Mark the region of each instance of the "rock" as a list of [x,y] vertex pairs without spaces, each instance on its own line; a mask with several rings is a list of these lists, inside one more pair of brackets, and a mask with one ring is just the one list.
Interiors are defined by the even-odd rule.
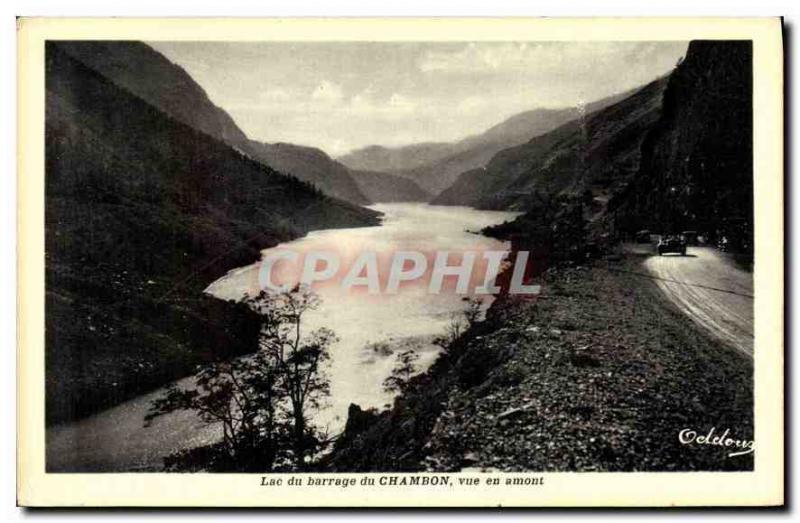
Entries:
[[357,404],[351,403],[348,409],[348,416],[344,431],[345,435],[350,436],[360,433],[366,430],[370,427],[380,418],[376,412],[369,410],[364,410]]
[[498,420],[509,418],[513,418],[518,416],[524,412],[527,406],[526,407],[522,407],[510,408],[503,412],[498,415]]
[[462,457],[462,463],[467,464],[472,464],[476,463],[480,460],[479,459],[478,455],[474,452],[466,452]]
[[602,364],[597,358],[590,354],[585,352],[578,352],[572,354],[571,358],[571,362],[574,366],[579,367],[598,367]]

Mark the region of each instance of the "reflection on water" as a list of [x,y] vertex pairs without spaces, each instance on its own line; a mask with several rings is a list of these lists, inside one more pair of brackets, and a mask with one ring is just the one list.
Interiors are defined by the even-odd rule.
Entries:
[[[451,292],[428,294],[426,279],[401,286],[399,293],[371,295],[364,292],[343,292],[338,284],[314,287],[322,299],[322,307],[307,314],[304,330],[325,326],[334,330],[340,340],[330,348],[331,358],[326,369],[332,387],[327,407],[314,415],[316,422],[335,433],[343,427],[349,403],[355,403],[365,408],[383,406],[393,399],[382,388],[382,384],[393,368],[397,351],[412,347],[420,353],[419,366],[424,369],[437,357],[437,349],[431,342],[432,337],[442,333],[453,315],[463,307],[462,297]],[[203,426],[192,412],[174,413],[155,420],[151,427],[143,428],[143,418],[156,392],[133,400],[79,422],[49,429],[47,436],[48,468],[55,470],[113,470],[157,468],[163,456],[173,451],[214,441],[219,436],[217,428]],[[382,226],[377,227],[316,231],[301,239],[277,246],[264,252],[289,249],[300,254],[314,250],[334,251],[343,258],[342,272],[346,270],[347,262],[364,250],[376,251],[382,259],[397,251],[412,250],[430,253],[436,250],[463,251],[502,250],[505,246],[501,242],[469,232],[513,218],[515,213],[477,210],[461,207],[442,207],[423,204],[381,204],[371,207],[385,214]],[[238,299],[259,289],[258,276],[260,263],[234,270],[210,286],[206,291],[222,299]]]

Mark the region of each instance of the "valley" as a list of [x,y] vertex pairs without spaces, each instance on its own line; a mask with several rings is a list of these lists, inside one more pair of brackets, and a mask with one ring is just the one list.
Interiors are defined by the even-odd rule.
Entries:
[[[350,404],[379,408],[391,402],[395,394],[383,389],[383,382],[391,373],[397,352],[411,347],[420,354],[419,370],[423,370],[436,359],[441,349],[433,342],[462,308],[462,296],[450,293],[428,293],[427,282],[419,280],[405,283],[398,293],[369,295],[349,292],[336,285],[315,286],[323,304],[306,320],[305,329],[332,326],[340,340],[331,348],[332,358],[325,370],[331,381],[331,395],[327,405],[314,414],[315,421],[335,435],[343,430]],[[98,472],[162,469],[164,457],[179,451],[214,443],[221,437],[219,425],[201,423],[194,412],[182,411],[145,423],[145,418],[154,400],[164,392],[160,389],[140,396],[76,422],[57,424],[48,429],[47,462],[49,471]],[[383,221],[380,227],[349,228],[314,231],[299,239],[277,245],[262,252],[262,256],[286,250],[299,254],[335,249],[342,258],[351,258],[363,249],[377,249],[382,256],[414,247],[426,251],[434,247],[458,252],[465,249],[503,250],[503,242],[465,232],[464,227],[477,229],[512,218],[515,213],[407,204],[378,204],[371,208],[382,213]],[[231,271],[210,285],[205,292],[225,303],[229,300],[241,300],[245,294],[258,294],[260,263],[255,263]],[[193,377],[178,382],[180,387],[192,387]],[[493,296],[485,296],[486,307],[493,301]]]
[[[245,301],[263,291],[262,260],[277,252],[338,254],[345,263],[370,250],[383,257],[375,293],[321,281],[314,288],[322,304],[308,314],[304,327],[332,329],[329,360],[322,367],[327,395],[308,417],[331,441],[307,466],[326,471],[552,470],[556,471],[751,470],[752,458],[729,461],[693,454],[673,441],[673,426],[715,417],[752,436],[752,271],[753,241],[751,48],[748,42],[693,41],[672,71],[617,94],[560,108],[533,108],[453,142],[425,141],[401,147],[369,146],[335,156],[313,146],[250,137],[186,70],[143,42],[49,42],[47,46],[46,139],[46,408],[48,472],[163,471],[168,456],[216,446],[223,430],[184,408],[144,422],[156,399],[173,384],[183,391],[196,385],[204,365],[247,360],[262,346],[266,323]],[[398,253],[507,251],[532,254],[534,271],[517,273],[505,266],[502,289],[484,297],[466,324],[459,324],[469,299],[454,290],[452,278],[430,293],[425,277],[398,283],[399,293],[385,292]],[[628,247],[640,234],[702,236],[704,245],[688,248],[690,256],[659,258]],[[345,96],[329,84],[311,94],[314,109],[340,102]],[[745,290],[735,297],[695,290],[711,281]],[[404,354],[414,354],[403,379],[387,386]],[[743,267],[722,263],[715,244],[733,252]],[[508,292],[524,278],[537,293]],[[405,107],[393,96],[382,114]]]

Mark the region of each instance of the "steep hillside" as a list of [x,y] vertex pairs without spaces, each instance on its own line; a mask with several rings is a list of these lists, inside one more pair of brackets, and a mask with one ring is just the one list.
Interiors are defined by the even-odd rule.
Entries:
[[531,195],[535,192],[552,194],[564,192],[578,196],[589,191],[599,204],[607,202],[608,198],[626,184],[638,170],[639,150],[646,131],[657,120],[666,79],[660,79],[649,84],[625,98],[610,106],[568,123],[552,131],[536,137],[525,144],[503,150],[495,155],[484,169],[469,171],[461,175],[453,185],[434,199],[434,204],[469,205],[487,208],[526,209]]
[[664,97],[663,115],[650,132],[642,147],[642,160],[638,175],[626,192],[620,195],[610,204],[617,214],[620,228],[631,231],[641,228],[667,231],[692,229],[706,233],[712,240],[725,235],[730,242],[729,247],[746,252],[752,250],[753,218],[753,164],[752,141],[753,117],[752,94],[752,44],[748,41],[692,41],[689,46],[686,57],[670,78]]
[[431,194],[419,187],[414,181],[404,177],[383,172],[352,170],[351,174],[364,194],[373,202],[425,202],[431,200]]
[[531,138],[547,132],[579,116],[583,109],[574,107],[562,109],[542,109],[531,111],[517,115],[493,127],[481,134],[469,137],[455,144],[452,153],[437,161],[412,169],[398,172],[416,181],[421,187],[436,195],[452,185],[460,174],[465,171],[485,166],[497,152],[506,148],[527,142]]
[[361,205],[371,204],[371,199],[366,197],[346,167],[340,163],[331,159],[327,154],[316,148],[284,143],[271,144],[249,140],[247,151],[256,159],[283,173],[296,176],[304,181],[311,183],[326,194]]
[[544,274],[545,299],[523,300],[503,296],[493,303],[484,322],[476,324],[450,345],[429,370],[413,378],[388,411],[365,410],[351,404],[345,430],[319,467],[326,472],[444,472],[490,470],[500,472],[561,471],[565,472],[753,470],[752,454],[730,458],[726,448],[712,445],[700,452],[678,441],[675,427],[707,426],[709,417],[717,427],[735,426],[748,440],[753,435],[753,361],[735,351],[724,358],[725,346],[699,329],[671,304],[662,299],[654,282],[636,275],[639,260],[625,260],[612,271],[602,267],[561,268]]
[[360,205],[370,203],[361,193],[345,168],[317,149],[286,144],[266,144],[249,140],[225,111],[213,104],[203,89],[184,70],[144,43],[132,41],[66,41],[58,43],[62,50],[82,63],[175,119],[230,145],[281,172],[311,183],[328,194]]
[[[490,198],[480,198],[476,205],[523,208],[527,211],[513,221],[485,230],[490,236],[515,240],[518,244],[544,253],[541,257],[550,262],[568,258],[579,259],[607,242],[645,228],[662,233],[696,230],[712,242],[724,240],[728,250],[746,254],[752,252],[753,194],[752,139],[752,50],[750,42],[722,41],[692,41],[688,48],[686,57],[660,88],[652,84],[632,97],[596,114],[617,132],[596,134],[601,140],[584,138],[584,146],[565,155],[558,146],[550,153],[552,158],[527,171]],[[477,194],[475,174],[460,181],[464,193]],[[497,187],[482,180],[479,189],[488,194]],[[660,110],[654,110],[658,91],[663,91]],[[607,128],[598,120],[599,127],[590,122],[587,137],[593,136],[592,127]],[[638,96],[639,104],[629,104]]]
[[[545,156],[566,138],[580,132],[580,121],[574,120],[548,133],[535,138],[525,144],[501,150],[493,156],[486,167],[463,172],[452,185],[435,197],[432,203],[442,205],[467,205],[474,206],[482,204],[487,207],[492,207],[491,203],[481,202],[482,198],[487,200],[513,182],[516,178],[539,164]],[[494,203],[495,207],[502,208],[502,203]]]
[[135,41],[63,41],[58,43],[60,49],[83,64],[177,120],[220,140],[244,150],[247,144],[247,137],[225,111],[213,104],[205,92],[184,69],[170,61],[146,44]]
[[300,180],[279,174],[203,132],[178,121],[67,54],[62,43],[46,43],[46,245],[46,397],[48,422],[72,419],[111,405],[189,372],[203,359],[252,350],[259,331],[253,317],[241,307],[203,296],[203,288],[231,268],[256,260],[261,249],[319,228],[346,227],[375,224],[377,213],[326,197]]

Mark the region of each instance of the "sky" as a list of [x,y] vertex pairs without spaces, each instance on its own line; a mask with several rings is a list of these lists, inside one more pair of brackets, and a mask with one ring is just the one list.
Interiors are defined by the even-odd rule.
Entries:
[[454,141],[482,131],[515,114],[531,109],[566,107],[589,102],[640,86],[672,70],[686,50],[688,42],[449,42],[445,43],[345,42],[147,42],[171,60],[184,68],[205,90],[212,102],[226,110],[250,138],[268,142],[287,142],[318,147],[335,157],[367,145],[399,146],[412,143]]

